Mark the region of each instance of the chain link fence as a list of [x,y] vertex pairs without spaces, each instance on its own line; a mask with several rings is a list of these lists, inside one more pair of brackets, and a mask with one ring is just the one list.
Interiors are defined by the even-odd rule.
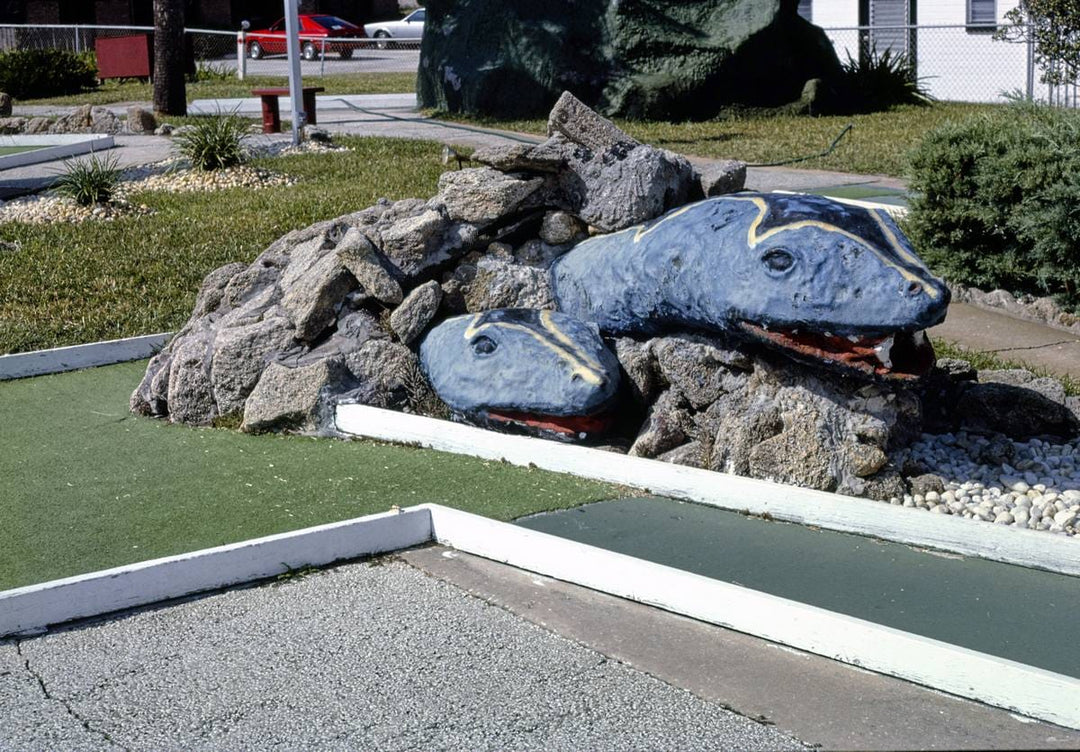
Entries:
[[[994,39],[994,27],[942,26],[922,25],[824,28],[840,59],[859,59],[859,51],[874,48],[879,54],[888,49],[911,60],[920,83],[934,98],[946,101],[1003,102],[1012,94],[1065,106],[1078,106],[1078,87],[1073,85],[1051,87],[1039,81],[1041,71],[1035,66],[1034,51],[1029,43]],[[363,72],[416,72],[419,59],[419,40],[301,37],[302,73],[306,78]],[[276,41],[258,33],[189,29],[185,32],[193,67],[218,75],[255,76],[288,76],[283,39]],[[77,52],[94,50],[97,39],[154,33],[151,26],[0,25],[0,50],[43,48],[58,48]]]
[[1077,106],[1077,89],[1076,85],[1048,86],[1039,81],[1042,72],[1035,63],[1033,46],[1025,41],[995,39],[995,27],[921,25],[917,26],[867,26],[824,29],[841,60],[859,60],[860,50],[874,49],[878,55],[889,49],[893,55],[903,54],[912,64],[920,84],[930,95],[939,100],[987,103],[1004,102],[1015,96],[1047,102],[1061,106]]
[[[395,40],[364,38],[335,38],[301,37],[302,73],[305,77],[364,72],[416,72],[419,60],[419,40]],[[185,35],[189,56],[195,69],[218,75],[255,76],[288,76],[288,67],[283,38],[279,42],[254,33],[199,29],[187,29]],[[59,25],[0,25],[0,51],[26,49],[55,48],[75,52],[94,51],[97,40],[111,38],[153,34],[153,26]]]

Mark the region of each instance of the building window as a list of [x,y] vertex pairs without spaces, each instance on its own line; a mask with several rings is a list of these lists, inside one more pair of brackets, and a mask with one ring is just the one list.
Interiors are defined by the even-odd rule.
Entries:
[[996,0],[967,0],[967,17],[966,22],[969,27],[987,27],[991,29],[995,27],[997,22],[997,17]]
[[797,13],[808,22],[813,22],[812,13],[812,0],[799,0]]

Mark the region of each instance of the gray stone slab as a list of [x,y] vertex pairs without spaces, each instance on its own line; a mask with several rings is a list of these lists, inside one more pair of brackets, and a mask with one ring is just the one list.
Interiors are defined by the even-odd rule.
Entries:
[[18,721],[0,724],[0,749],[64,749],[122,747],[128,749],[451,749],[591,749],[803,749],[794,739],[551,633],[400,562],[383,560],[346,566],[268,586],[231,591],[14,643],[0,643],[0,717]]

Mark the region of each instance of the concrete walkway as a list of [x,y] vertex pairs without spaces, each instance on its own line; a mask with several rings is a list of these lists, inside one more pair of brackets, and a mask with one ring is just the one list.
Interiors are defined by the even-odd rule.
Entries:
[[185,599],[0,644],[0,749],[213,749],[258,748],[311,749],[770,750],[806,748],[799,742],[831,749],[1076,749],[1080,734],[637,604],[437,546],[403,552],[399,561],[348,564],[286,581]]
[[234,590],[129,613],[97,623],[0,644],[0,749],[174,749],[587,750],[669,749],[794,750],[806,748],[785,733],[660,680],[468,594],[402,562],[382,560],[332,568],[278,584]]
[[1003,358],[1036,366],[1058,376],[1069,376],[1080,382],[1080,336],[1070,331],[1049,326],[1035,321],[1018,318],[1007,313],[963,303],[951,303],[946,321],[929,331],[931,336],[954,342],[969,349],[996,353]]

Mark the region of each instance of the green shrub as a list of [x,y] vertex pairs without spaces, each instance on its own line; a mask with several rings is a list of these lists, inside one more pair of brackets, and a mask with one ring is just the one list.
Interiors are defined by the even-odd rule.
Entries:
[[890,48],[879,54],[873,47],[855,60],[848,52],[848,59],[842,66],[842,73],[838,87],[848,112],[874,112],[888,109],[893,106],[906,104],[925,105],[933,101],[922,85],[909,58],[904,53],[896,54]]
[[204,118],[175,139],[178,150],[191,161],[193,168],[209,171],[233,166],[245,161],[245,152],[241,141],[250,126],[247,120],[232,115]]
[[53,185],[53,189],[57,194],[71,198],[83,206],[109,202],[114,194],[120,179],[120,172],[117,159],[111,156],[101,159],[94,155],[88,159],[65,163],[65,171]]
[[1073,310],[1080,305],[1080,114],[1042,106],[1017,104],[941,127],[929,133],[911,156],[912,209],[906,227],[915,246],[936,271],[952,281],[984,288],[1002,288],[1017,293],[1053,296]]
[[14,99],[27,99],[76,94],[84,90],[96,88],[98,84],[96,58],[92,52],[77,53],[56,49],[29,49],[0,52],[0,90],[9,93]]

